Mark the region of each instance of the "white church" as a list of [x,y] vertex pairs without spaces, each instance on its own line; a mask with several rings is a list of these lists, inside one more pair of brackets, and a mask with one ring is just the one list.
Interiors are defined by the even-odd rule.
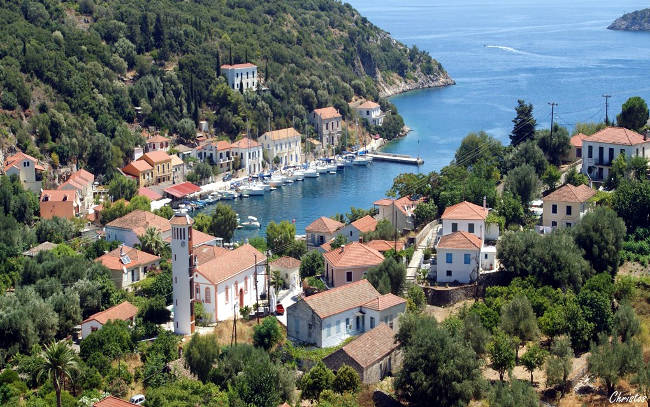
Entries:
[[232,319],[241,307],[249,306],[252,310],[257,298],[263,297],[267,290],[267,278],[265,271],[266,257],[251,245],[245,244],[234,250],[230,250],[215,246],[200,246],[193,249],[192,240],[192,228],[193,220],[189,215],[178,213],[170,221],[172,229],[171,247],[172,251],[173,302],[174,312],[174,332],[183,335],[191,335],[195,330],[194,302],[201,302],[211,322]]

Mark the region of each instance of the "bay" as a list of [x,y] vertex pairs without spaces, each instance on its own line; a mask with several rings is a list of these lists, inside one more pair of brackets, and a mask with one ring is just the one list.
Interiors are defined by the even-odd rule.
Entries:
[[257,216],[262,224],[262,231],[236,231],[235,239],[243,239],[262,233],[268,221],[295,221],[298,235],[317,217],[347,212],[351,206],[368,208],[389,189],[395,176],[403,172],[438,170],[450,162],[462,138],[469,132],[484,130],[507,144],[517,98],[533,103],[539,126],[548,127],[551,119],[549,102],[556,102],[555,121],[572,129],[576,122],[602,121],[606,115],[603,94],[609,94],[609,117],[613,119],[629,96],[640,96],[650,101],[650,33],[619,32],[605,29],[611,22],[622,14],[648,6],[642,1],[623,0],[615,2],[599,0],[551,1],[512,0],[489,2],[462,0],[435,2],[420,0],[351,0],[351,4],[373,23],[390,32],[395,39],[427,51],[443,65],[457,84],[446,88],[418,90],[390,98],[413,131],[406,137],[388,145],[384,151],[422,156],[424,164],[421,168],[376,162],[367,168],[352,167],[336,175],[327,175],[286,186],[265,195],[229,202],[242,219],[249,215]]

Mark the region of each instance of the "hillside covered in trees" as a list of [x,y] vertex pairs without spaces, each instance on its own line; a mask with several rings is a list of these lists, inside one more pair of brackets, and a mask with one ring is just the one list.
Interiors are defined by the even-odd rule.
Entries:
[[650,7],[645,9],[639,10],[629,13],[624,14],[624,15],[616,20],[607,28],[613,30],[638,31],[650,31]]
[[[39,1],[3,1],[0,6],[0,140],[4,149],[15,144],[25,152],[61,165],[77,162],[99,175],[110,173],[111,169],[124,163],[140,140],[140,135],[127,126],[136,119],[136,106],[142,107],[142,124],[176,131],[181,119],[208,120],[218,134],[235,138],[249,123],[251,135],[261,134],[269,128],[280,128],[292,125],[304,133],[308,111],[332,104],[344,114],[349,114],[348,103],[354,95],[379,100],[378,82],[384,89],[407,82],[412,86],[443,85],[453,83],[439,63],[415,47],[409,49],[372,24],[349,5],[330,0],[273,0],[262,2],[247,0],[205,0],[193,2],[117,0],[87,0],[71,1],[43,0]],[[231,90],[220,76],[220,64],[252,62],[258,65],[264,91],[243,95]],[[395,110],[389,102],[381,99],[383,110]]]

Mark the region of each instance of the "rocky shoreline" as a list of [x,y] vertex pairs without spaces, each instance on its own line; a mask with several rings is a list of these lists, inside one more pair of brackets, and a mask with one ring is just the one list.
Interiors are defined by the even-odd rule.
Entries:
[[640,10],[625,14],[621,17],[617,19],[611,24],[607,28],[611,30],[632,31],[650,31],[650,8]]
[[415,80],[411,80],[398,77],[399,79],[394,82],[388,83],[381,75],[378,75],[376,83],[378,88],[380,97],[388,97],[414,90],[421,89],[441,87],[454,85],[455,81],[445,72],[439,73],[440,74],[427,75],[419,71],[415,76]]

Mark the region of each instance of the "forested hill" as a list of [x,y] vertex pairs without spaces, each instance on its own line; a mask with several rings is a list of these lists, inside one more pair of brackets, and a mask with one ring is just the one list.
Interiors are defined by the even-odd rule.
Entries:
[[608,28],[614,30],[639,31],[650,31],[650,8],[645,8],[647,9],[640,10],[625,14],[621,17],[615,20]]
[[[24,151],[62,164],[77,161],[100,175],[125,162],[141,136],[126,127],[135,120],[135,105],[144,108],[144,124],[175,130],[182,118],[207,119],[223,135],[234,137],[245,129],[248,120],[253,136],[267,129],[269,119],[274,129],[294,124],[300,131],[304,130],[308,112],[314,108],[332,104],[345,114],[349,112],[347,102],[355,95],[376,99],[382,94],[423,86],[438,86],[452,83],[440,64],[424,52],[403,45],[372,24],[349,5],[332,0],[205,0],[197,1],[85,0],[62,2],[56,0],[0,2],[0,79],[2,107],[0,129],[3,149],[15,143]],[[245,62],[257,63],[264,86],[270,91],[243,96],[230,90],[219,76],[219,64]],[[393,107],[382,101],[384,108]]]

